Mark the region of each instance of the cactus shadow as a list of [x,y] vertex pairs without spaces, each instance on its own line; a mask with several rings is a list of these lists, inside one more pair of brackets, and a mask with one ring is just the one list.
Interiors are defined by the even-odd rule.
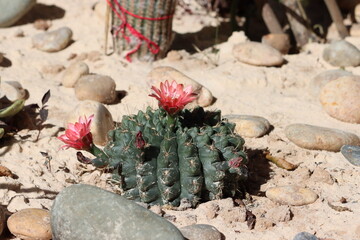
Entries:
[[247,149],[245,150],[248,156],[249,161],[247,165],[248,167],[249,175],[248,179],[245,183],[245,186],[248,193],[252,195],[263,196],[265,196],[265,192],[261,191],[260,192],[261,186],[261,185],[265,184],[271,177],[272,169],[270,168],[271,166],[268,160],[266,159],[265,155],[265,149]]

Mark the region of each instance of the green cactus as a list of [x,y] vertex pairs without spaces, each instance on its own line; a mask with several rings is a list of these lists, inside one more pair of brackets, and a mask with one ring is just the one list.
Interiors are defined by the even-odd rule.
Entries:
[[[24,106],[25,100],[21,100],[23,99],[16,101],[9,106],[5,108],[1,109],[0,110],[0,118],[11,117],[13,116],[22,110]],[[4,133],[4,129],[2,128],[0,128],[0,139],[3,137]]]
[[[148,108],[145,112],[139,111],[137,115],[124,116],[121,123],[120,127],[109,132],[109,144],[104,148],[107,158],[98,158],[93,161],[94,165],[98,167],[108,166],[113,171],[113,180],[118,183],[123,195],[130,199],[152,204],[179,206],[181,200],[186,199],[195,207],[199,202],[227,197],[232,197],[240,193],[240,184],[247,178],[246,155],[243,151],[244,140],[233,132],[235,125],[226,120],[222,120],[220,111],[213,112],[205,111],[201,107],[193,110],[182,110],[174,119],[162,109],[154,110]],[[144,140],[146,144],[138,143]]]

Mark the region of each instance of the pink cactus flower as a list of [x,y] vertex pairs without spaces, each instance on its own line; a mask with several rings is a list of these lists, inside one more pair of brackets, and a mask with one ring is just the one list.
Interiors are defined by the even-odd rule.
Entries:
[[84,118],[80,117],[78,122],[74,124],[70,123],[68,125],[68,129],[66,129],[65,134],[62,135],[57,138],[67,144],[65,144],[60,148],[64,149],[73,148],[79,150],[85,150],[89,151],[90,150],[92,145],[93,145],[93,140],[92,135],[90,131],[90,126],[92,121],[94,117],[94,115],[92,115],[88,118],[84,117]]
[[234,158],[232,159],[228,162],[230,167],[233,168],[238,168],[240,167],[243,160],[243,158],[241,157],[236,157],[238,158]]
[[148,95],[155,98],[159,101],[159,107],[162,107],[166,111],[167,111],[169,115],[173,115],[177,113],[183,109],[186,105],[196,99],[196,94],[192,92],[192,87],[188,86],[184,88],[183,84],[177,84],[176,81],[172,81],[171,85],[166,79],[165,83],[160,83],[160,89],[153,86],[151,88],[155,93]]

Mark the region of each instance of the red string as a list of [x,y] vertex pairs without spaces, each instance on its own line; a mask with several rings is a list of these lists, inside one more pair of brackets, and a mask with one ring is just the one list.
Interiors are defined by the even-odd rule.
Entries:
[[127,14],[133,17],[144,20],[157,21],[165,20],[173,17],[173,14],[166,16],[154,18],[145,17],[137,15],[123,8],[117,0],[113,0],[120,11],[118,11],[112,3],[111,0],[107,0],[108,5],[110,6],[112,10],[117,16],[121,21],[120,27],[119,25],[113,34],[116,36],[121,33],[123,38],[130,44],[131,39],[127,34],[126,36],[125,30],[128,29],[131,35],[135,36],[138,40],[138,44],[131,50],[126,54],[125,58],[131,63],[131,55],[138,51],[143,41],[147,42],[147,46],[151,53],[156,54],[160,51],[160,47],[154,42],[149,39],[136,30],[132,25],[127,22],[126,15]]

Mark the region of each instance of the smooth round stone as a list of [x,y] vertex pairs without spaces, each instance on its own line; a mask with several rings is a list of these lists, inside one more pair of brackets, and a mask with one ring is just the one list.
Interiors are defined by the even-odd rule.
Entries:
[[324,60],[334,66],[344,67],[348,66],[352,66],[357,67],[360,63],[360,51],[357,47],[350,43],[344,40],[339,40],[341,41],[336,41],[332,43],[327,47],[325,48],[323,52],[323,56]]
[[161,82],[165,82],[167,79],[171,83],[174,79],[178,84],[182,84],[185,86],[192,86],[192,91],[198,95],[197,100],[192,102],[187,105],[187,108],[197,107],[195,106],[207,107],[213,103],[213,96],[211,92],[205,87],[196,81],[187,76],[179,71],[171,67],[164,66],[160,66],[153,69],[148,75],[151,85],[155,86],[155,87],[159,88]]
[[0,82],[0,98],[4,97],[5,96],[9,101],[13,102],[20,99],[25,99],[27,96],[26,90],[22,88],[22,86],[19,82],[15,81],[2,81],[4,82]]
[[2,233],[5,226],[6,217],[5,215],[5,211],[3,207],[1,205],[0,208],[0,237]]
[[89,68],[87,64],[83,62],[75,62],[69,66],[64,72],[62,80],[62,84],[64,87],[73,88],[80,77],[85,75],[89,74]]
[[318,195],[314,192],[312,190],[296,186],[283,186],[281,187],[277,187],[269,188],[266,192],[266,197],[277,203],[284,205],[300,206],[310,204],[316,201],[318,197]]
[[186,226],[179,229],[184,237],[189,240],[221,240],[222,238],[222,234],[213,226],[205,224],[196,224],[194,225]]
[[343,147],[342,145],[340,152],[341,150],[342,155],[352,164],[356,166],[360,166],[360,146],[358,146],[344,145]]
[[226,118],[231,122],[232,122],[236,124],[235,128],[235,132],[241,136],[244,137],[256,138],[264,135],[268,132],[270,128],[270,124],[268,120],[264,118],[259,116],[243,115],[225,115],[224,118]]
[[291,46],[290,41],[289,35],[287,34],[279,34],[269,33],[271,34],[264,35],[262,38],[262,43],[270,46],[276,49],[283,54],[287,54]]
[[358,136],[354,134],[347,132],[335,129],[316,126],[304,124],[291,124],[285,128],[285,133],[287,138],[292,142],[298,146],[302,148],[313,150],[322,150],[338,152],[343,145],[360,145],[360,140]]
[[50,223],[50,216],[49,211],[42,209],[30,208],[28,209],[24,209],[17,212],[10,216],[7,222],[8,230],[14,235],[18,237],[23,239],[44,240],[48,240],[52,238],[52,235]]
[[312,96],[317,97],[318,97],[323,86],[324,86],[329,82],[337,79],[344,76],[349,76],[353,75],[352,73],[344,70],[337,69],[335,70],[329,70],[321,73],[314,77],[311,81],[309,85],[309,91]]
[[51,211],[51,223],[53,235],[53,239],[69,240],[73,240],[75,235],[77,239],[97,240],[101,239],[108,240],[116,239],[137,240],[156,240],[160,239],[177,240],[184,240],[184,238],[179,230],[170,222],[147,209],[138,205],[135,201],[128,200],[117,194],[109,192],[94,186],[79,184],[66,188],[58,194],[53,204]]
[[80,100],[91,100],[107,104],[113,103],[117,97],[115,89],[116,87],[115,81],[110,77],[102,75],[94,74],[86,75],[80,77],[75,85],[75,93],[76,97]]
[[318,240],[318,238],[314,235],[306,232],[303,232],[299,233],[295,236],[293,240]]
[[234,46],[233,50],[233,54],[236,59],[242,62],[253,65],[258,66],[277,66],[281,65],[284,61],[284,59],[279,51],[272,47],[271,46],[256,42],[244,42],[246,43],[241,43]]
[[37,0],[1,0],[0,3],[0,27],[8,27],[15,23],[17,21],[22,17],[35,5],[36,1]]
[[323,87],[320,93],[320,101],[324,110],[331,116],[341,121],[352,123],[360,123],[360,76],[344,76],[328,83]]
[[357,23],[360,23],[360,3],[356,5],[354,9],[354,16]]
[[56,30],[48,32],[39,33],[32,37],[33,46],[42,51],[49,52],[57,52],[67,47],[69,44],[71,40],[72,36],[72,31],[69,27],[63,27]]
[[91,124],[91,131],[93,138],[95,144],[104,146],[107,142],[107,136],[108,132],[114,128],[114,124],[113,119],[111,114],[106,107],[102,104],[98,102],[89,100],[85,100],[80,102],[69,114],[66,119],[65,126],[66,128],[68,123],[73,123],[78,122],[80,116],[83,117],[85,116],[88,117],[94,114],[93,120]]

